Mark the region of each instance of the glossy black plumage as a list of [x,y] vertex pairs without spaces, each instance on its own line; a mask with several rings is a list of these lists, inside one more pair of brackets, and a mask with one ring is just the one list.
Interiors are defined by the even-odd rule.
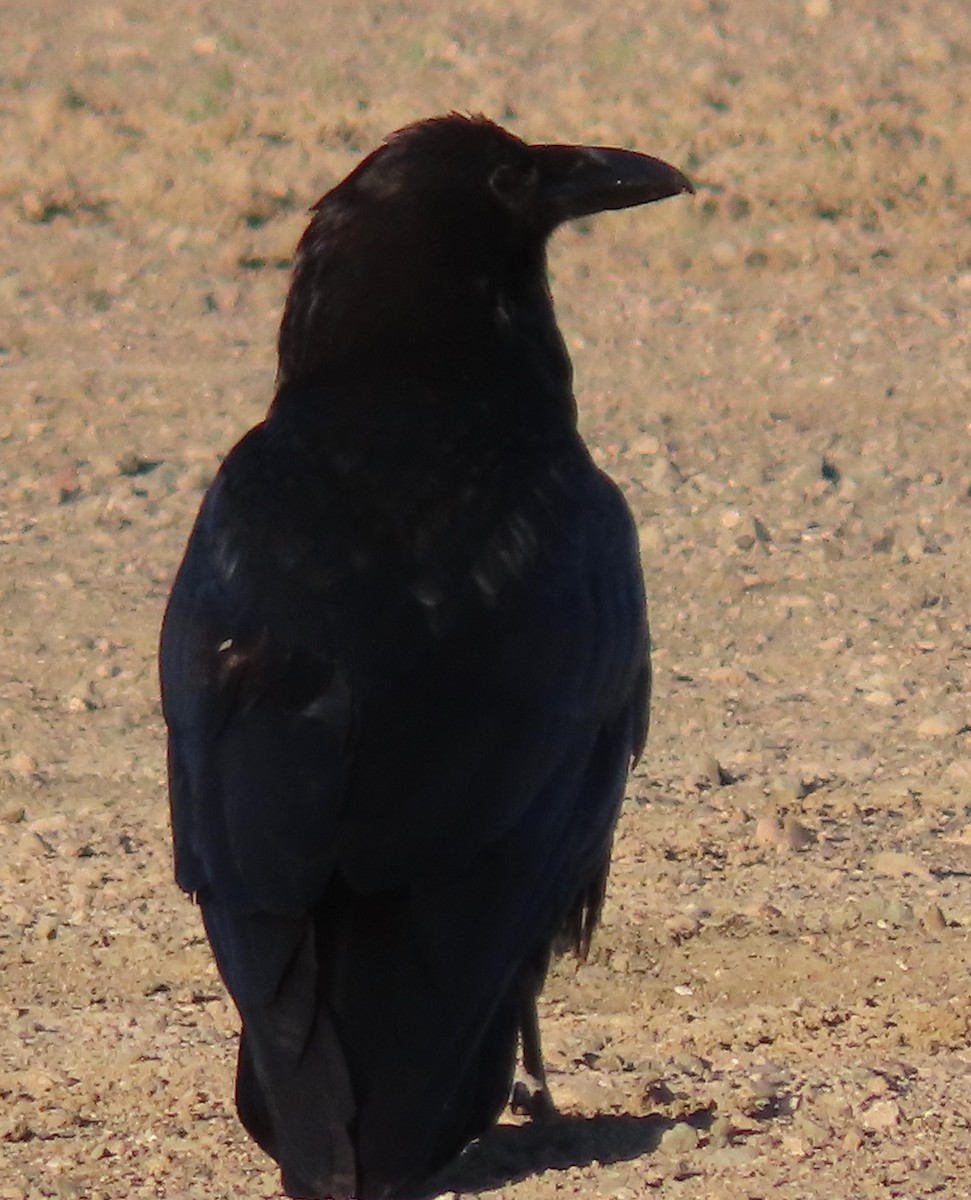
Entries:
[[248,1130],[281,1164],[286,1192],[297,1197],[406,1196],[492,1124],[508,1099],[520,1030],[526,1041],[551,947],[565,935],[584,952],[598,915],[625,775],[644,743],[649,687],[648,637],[635,531],[620,492],[593,464],[577,432],[570,363],[556,325],[545,274],[545,240],[561,220],[691,190],[674,168],[631,152],[528,145],[485,120],[448,116],[401,130],[320,201],[300,245],[281,330],[278,389],[267,417],[230,452],[204,502],[168,603],[160,648],[177,882],[198,898],[216,960],[243,1019],[236,1101]]

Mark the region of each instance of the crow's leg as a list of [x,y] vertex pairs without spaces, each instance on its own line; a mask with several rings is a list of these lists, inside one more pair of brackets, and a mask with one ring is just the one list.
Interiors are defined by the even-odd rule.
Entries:
[[543,1060],[536,1000],[537,992],[531,987],[526,987],[520,1003],[520,1024],[522,1055],[522,1068],[517,1074],[512,1091],[510,1104],[513,1112],[519,1115],[524,1115],[537,1122],[551,1119],[557,1113],[547,1085],[545,1066]]

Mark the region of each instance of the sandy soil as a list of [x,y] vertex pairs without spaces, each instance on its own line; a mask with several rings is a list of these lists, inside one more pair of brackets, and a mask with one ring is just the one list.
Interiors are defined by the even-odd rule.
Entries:
[[670,0],[585,16],[560,1],[449,11],[427,0],[411,3],[108,3],[7,0],[0,49],[0,446],[3,663],[0,704],[0,1198],[275,1197],[277,1174],[237,1127],[230,1101],[236,1027],[191,907],[171,882],[154,646],[164,598],[199,499],[220,455],[261,414],[271,395],[274,339],[290,253],[308,206],[389,129],[448,108],[487,112],[529,138],[627,143],[679,162],[698,180],[699,196],[566,229],[553,247],[554,290],[575,361],[584,426],[602,462],[623,483],[640,523],[656,645],[655,725],[622,817],[604,929],[588,966],[559,965],[543,1010],[561,1122],[538,1130],[507,1121],[442,1183],[449,1190],[526,1200],[555,1196],[753,1198],[971,1197],[971,702],[971,549],[971,368],[967,316],[971,292],[971,7],[942,2]]

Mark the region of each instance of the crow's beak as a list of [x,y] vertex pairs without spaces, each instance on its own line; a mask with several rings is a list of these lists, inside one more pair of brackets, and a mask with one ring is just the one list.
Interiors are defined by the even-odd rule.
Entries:
[[694,193],[694,186],[682,172],[662,160],[624,149],[557,145],[541,145],[533,147],[541,175],[543,206],[551,226],[579,217],[607,210],[621,209],[649,203],[682,193]]

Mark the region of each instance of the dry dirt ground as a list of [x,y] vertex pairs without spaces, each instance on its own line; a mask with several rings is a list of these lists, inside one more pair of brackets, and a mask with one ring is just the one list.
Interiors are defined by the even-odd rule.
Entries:
[[509,1119],[442,1183],[446,1190],[500,1197],[751,1198],[971,1197],[971,609],[971,352],[971,6],[943,0],[665,0],[578,13],[562,0],[452,10],[431,2],[274,2],[5,0],[0,43],[0,591],[0,1198],[275,1197],[277,1174],[237,1127],[230,1098],[236,1026],[190,905],[172,885],[154,649],[164,598],[202,491],[222,454],[267,406],[287,261],[309,204],[391,128],[448,108],[487,112],[531,139],[626,143],[673,159],[697,179],[699,195],[563,230],[552,251],[553,287],[575,364],[585,432],[637,512],[652,610],[657,680],[652,735],[623,812],[604,927],[589,965],[560,964],[542,1007],[561,1121],[538,1130]]

